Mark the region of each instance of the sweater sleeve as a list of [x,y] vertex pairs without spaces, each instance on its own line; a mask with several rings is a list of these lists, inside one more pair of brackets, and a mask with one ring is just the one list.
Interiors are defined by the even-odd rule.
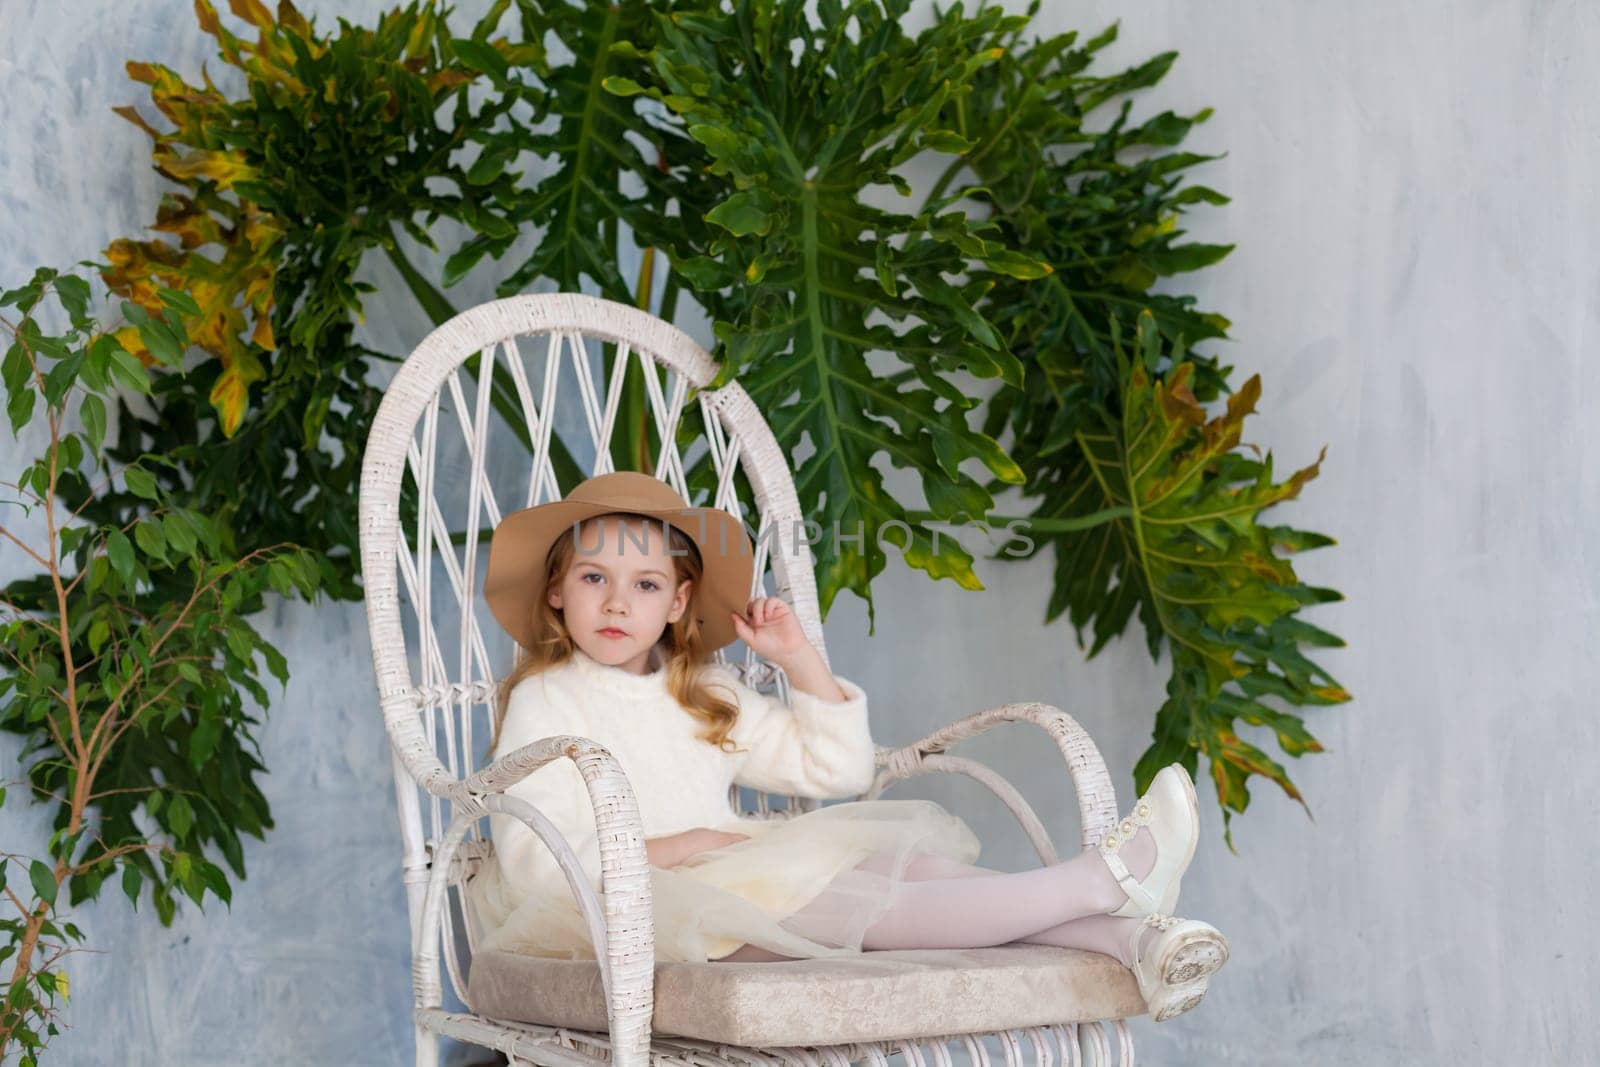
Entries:
[[834,676],[848,698],[843,702],[827,701],[791,686],[791,705],[746,686],[730,668],[718,666],[713,680],[735,692],[740,711],[730,737],[742,750],[733,780],[736,784],[781,794],[825,798],[852,796],[868,790],[875,776],[875,745],[870,733],[866,695],[856,683],[842,677]]
[[[505,794],[527,801],[556,826],[578,857],[595,891],[600,889],[600,862],[597,827],[587,788],[575,762],[560,755],[508,788]],[[536,675],[517,685],[511,695],[495,752],[496,758],[524,745],[554,735],[590,736],[583,714],[574,702],[560,699],[560,691]],[[491,834],[504,882],[512,888],[564,883],[564,877],[552,851],[525,822],[506,813],[490,814]]]

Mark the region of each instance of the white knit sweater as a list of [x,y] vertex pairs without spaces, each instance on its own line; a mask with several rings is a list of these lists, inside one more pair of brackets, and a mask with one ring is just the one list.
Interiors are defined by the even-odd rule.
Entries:
[[[683,709],[668,692],[664,667],[644,676],[600,663],[578,649],[573,660],[520,681],[512,690],[495,752],[497,756],[537,740],[559,734],[578,735],[600,743],[618,760],[638,800],[645,837],[652,838],[698,827],[740,829],[740,820],[729,800],[730,783],[783,794],[825,798],[855,796],[869,788],[876,772],[865,694],[854,682],[835,676],[849,700],[832,703],[792,687],[792,708],[743,684],[732,670],[717,664],[706,669],[705,681],[727,687],[720,695],[737,701],[740,713],[729,737],[741,751],[727,753],[694,736],[708,725]],[[561,756],[508,789],[508,794],[528,801],[557,826],[582,862],[592,885],[598,892],[600,867],[596,825],[587,789],[574,762]],[[489,823],[503,883],[513,893],[562,876],[552,854],[519,819],[493,813]]]

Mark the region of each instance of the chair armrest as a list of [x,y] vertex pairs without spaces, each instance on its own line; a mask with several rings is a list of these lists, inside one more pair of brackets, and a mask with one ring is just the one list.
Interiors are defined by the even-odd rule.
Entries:
[[[577,735],[553,735],[526,744],[503,755],[460,782],[459,791],[476,795],[504,792],[536,770],[555,759],[565,756],[579,763],[580,771],[584,766],[583,758],[614,761],[607,750],[596,742]],[[618,765],[615,772],[626,779]]]
[[[575,735],[555,735],[518,747],[453,787],[458,812],[435,851],[422,916],[423,927],[414,974],[419,1008],[440,1007],[443,997],[438,975],[438,956],[448,871],[455,851],[471,825],[488,812],[500,812],[521,820],[552,850],[591,932],[607,1000],[613,1041],[622,1048],[648,1047],[653,999],[654,952],[651,877],[637,800],[620,764],[610,752],[595,741]],[[531,804],[504,791],[545,764],[562,757],[572,759],[584,779],[595,817],[601,864],[601,891],[598,899],[575,853],[557,828]]]
[[1032,722],[1051,736],[1066,764],[1079,803],[1082,847],[1090,847],[1116,824],[1118,817],[1117,799],[1104,760],[1090,736],[1071,716],[1054,706],[1023,701],[975,713],[938,730],[919,741],[898,748],[882,747],[877,752],[877,765],[883,769],[871,790],[874,796],[894,781],[928,772],[955,771],[980,779],[1000,796],[1031,831],[1029,819],[1038,824],[1030,808],[1003,777],[973,761],[942,755],[948,747],[1008,722]]

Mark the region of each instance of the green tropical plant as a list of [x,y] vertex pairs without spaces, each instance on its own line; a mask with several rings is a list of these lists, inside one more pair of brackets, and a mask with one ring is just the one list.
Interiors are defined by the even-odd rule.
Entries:
[[1268,696],[1296,705],[1328,705],[1350,699],[1338,683],[1303,655],[1301,646],[1340,647],[1343,640],[1295,616],[1301,607],[1341,599],[1337,591],[1303,584],[1283,556],[1334,543],[1325,535],[1257,522],[1260,511],[1293,497],[1317,473],[1322,457],[1280,483],[1272,482],[1272,456],[1240,452],[1242,425],[1261,393],[1258,374],[1230,397],[1224,413],[1210,419],[1189,388],[1196,368],[1180,347],[1164,354],[1154,315],[1146,310],[1140,315],[1132,360],[1121,349],[1119,320],[1110,319],[1111,339],[1121,382],[1116,417],[1103,416],[1078,428],[1072,444],[1084,463],[1082,509],[1105,507],[1116,516],[1094,529],[1061,536],[1056,544],[1058,587],[1102,617],[1105,603],[1126,603],[1140,612],[1153,657],[1165,644],[1174,660],[1167,699],[1156,716],[1155,739],[1135,767],[1136,780],[1146,784],[1166,763],[1179,762],[1195,775],[1198,753],[1207,755],[1231,846],[1231,815],[1248,805],[1247,778],[1262,774],[1305,803],[1281,765],[1236,733],[1238,721],[1270,730],[1285,753],[1295,756],[1323,750],[1299,717],[1268,706]]
[[[847,587],[871,603],[869,582],[883,567],[882,540],[896,542],[909,565],[979,588],[969,555],[932,528],[977,518],[994,527],[1019,518],[994,514],[992,493],[1017,484],[1038,503],[1022,520],[1035,546],[1055,549],[1057,578],[1046,616],[1094,628],[1093,656],[1138,613],[1153,657],[1169,647],[1174,671],[1152,744],[1134,772],[1141,791],[1163,763],[1207,755],[1226,821],[1248,804],[1247,777],[1262,774],[1302,799],[1282,766],[1238,736],[1238,721],[1269,728],[1288,755],[1322,750],[1296,714],[1264,704],[1327,705],[1350,697],[1300,650],[1343,643],[1293,614],[1339,594],[1304,586],[1275,553],[1334,543],[1331,538],[1255,524],[1259,510],[1295,495],[1318,465],[1244,501],[1225,526],[1207,523],[1214,496],[1249,463],[1229,451],[1260,384],[1254,377],[1201,449],[1180,436],[1161,440],[1196,486],[1161,497],[1162,517],[1141,516],[1140,484],[1127,484],[1122,457],[1151,442],[1129,435],[1130,404],[1156,384],[1189,404],[1185,420],[1204,419],[1202,404],[1228,391],[1227,370],[1189,345],[1225,335],[1226,319],[1192,309],[1194,298],[1150,292],[1158,279],[1217,263],[1232,247],[1180,241],[1179,217],[1189,204],[1227,202],[1211,188],[1181,185],[1181,172],[1212,157],[1167,150],[1210,114],[1161,114],[1129,127],[1130,94],[1159,82],[1177,55],[1170,52],[1108,77],[1088,73],[1094,54],[1115,39],[1115,26],[1080,45],[1076,32],[1022,42],[1029,19],[982,6],[969,17],[958,4],[913,38],[901,29],[909,0],[834,0],[812,22],[799,5],[735,0],[657,15],[655,47],[601,41],[575,55],[606,57],[589,82],[624,58],[636,63],[602,82],[611,93],[653,100],[654,152],[666,171],[647,187],[640,240],[668,251],[673,271],[714,318],[723,380],[736,376],[762,408],[786,451],[812,446],[796,475],[803,511],[832,529],[865,529],[861,543],[829,538],[816,544],[822,605]],[[895,169],[919,154],[949,160],[915,212],[893,213],[867,203],[872,186],[914,192]],[[892,499],[871,462],[878,456],[920,475],[926,511]],[[1138,331],[1146,346],[1165,341],[1171,361],[1134,372],[1115,354],[1117,336]],[[976,429],[967,414],[977,405],[953,380],[955,371],[1001,380]],[[1088,114],[1120,99],[1119,115],[1104,129],[1089,129]],[[982,483],[961,470],[973,458],[988,471]],[[1139,478],[1173,473],[1150,465]]]
[[[230,897],[229,876],[245,876],[239,837],[271,828],[243,692],[266,706],[254,655],[282,682],[287,665],[246,623],[268,587],[283,596],[358,598],[355,496],[362,446],[381,391],[368,383],[373,361],[396,361],[355,341],[371,288],[356,273],[378,252],[435,324],[455,313],[442,291],[502,260],[533,232],[535,249],[503,270],[498,292],[590,289],[673,318],[685,296],[711,315],[722,382],[738,376],[794,460],[806,515],[846,535],[816,543],[823,610],[846,588],[867,600],[893,543],[911,566],[977,590],[972,556],[939,529],[969,521],[1023,526],[1056,567],[1046,622],[1065,615],[1092,657],[1138,615],[1152,656],[1171,654],[1168,695],[1134,775],[1141,790],[1162,763],[1207,760],[1228,828],[1257,774],[1302,799],[1282,766],[1255,741],[1271,737],[1288,756],[1322,751],[1297,710],[1350,698],[1304,651],[1343,644],[1297,614],[1339,594],[1301,583],[1284,557],[1333,539],[1258,520],[1315,476],[1322,459],[1274,483],[1271,457],[1241,443],[1242,422],[1261,394],[1258,375],[1234,392],[1227,368],[1193,346],[1226,338],[1227,320],[1156,283],[1219,262],[1232,247],[1180,241],[1185,210],[1228,200],[1182,174],[1213,157],[1175,149],[1210,111],[1129,121],[1133,95],[1160,82],[1175,52],[1102,76],[1089,68],[1117,32],[1025,39],[1032,16],[952,6],[915,34],[904,29],[910,0],[822,0],[813,19],[793,0],[497,0],[463,38],[450,32],[447,9],[421,0],[325,34],[287,1],[229,0],[242,34],[197,0],[198,22],[247,86],[235,98],[151,62],[127,65],[170,128],[117,108],[151,135],[155,168],[172,183],[148,237],[113,241],[98,267],[124,315],[107,330],[94,324],[83,279],[46,270],[0,299],[21,311],[3,367],[13,433],[41,411],[51,427],[51,448],[17,477],[18,502],[53,516],[37,574],[6,586],[0,726],[25,737],[26,792],[55,806],[54,832],[40,857],[0,855],[0,885],[13,905],[0,962],[11,961],[0,1039],[35,1060],[69,991],[61,960],[83,936],[61,909],[93,898],[112,872],[135,904],[146,886],[161,922],[173,920],[177,895]],[[660,447],[637,370],[627,380],[613,461],[647,470]],[[409,261],[406,242],[432,250],[443,226],[461,234],[436,285]],[[915,473],[923,500],[896,500],[876,463]],[[510,381],[495,380],[495,406],[529,446]],[[553,457],[564,489],[583,475],[559,440]],[[940,168],[931,188],[916,191],[905,173],[914,161]],[[996,494],[1015,488],[1030,512],[997,515]],[[69,325],[48,333],[39,313],[52,294]],[[117,389],[142,393],[148,416],[115,399]],[[402,513],[413,521],[416,485],[407,483]],[[691,403],[682,441],[701,431]],[[981,404],[965,376],[986,380]]]
[[[4,483],[13,522],[44,520],[42,544],[14,524],[0,524],[0,536],[24,553],[40,573],[11,583],[0,600],[0,645],[6,656],[0,676],[0,727],[23,737],[21,786],[34,802],[53,804],[53,829],[42,857],[0,853],[0,886],[8,911],[0,921],[0,961],[10,969],[0,1010],[0,1059],[12,1047],[30,1065],[51,1036],[70,983],[59,962],[84,935],[61,912],[97,896],[104,881],[120,869],[120,887],[136,907],[144,886],[162,924],[171,924],[180,890],[200,905],[206,893],[230,901],[229,873],[206,855],[214,850],[238,878],[245,874],[240,834],[261,837],[273,821],[254,776],[262,770],[244,694],[266,706],[257,655],[282,685],[289,677],[283,656],[244,620],[260,608],[264,590],[314,595],[322,573],[313,554],[284,545],[240,552],[225,514],[207,514],[175,502],[153,472],[170,461],[154,454],[120,466],[105,457],[106,399],[123,388],[150,395],[149,372],[117,339],[131,330],[158,359],[182,352],[202,309],[185,293],[159,288],[160,312],[123,302],[127,326],[102,331],[90,310],[90,284],[74,274],[41,267],[25,285],[0,293],[0,309],[17,308],[16,322],[0,310],[0,323],[10,340],[2,364],[12,436],[41,418],[49,438],[45,451]],[[105,504],[120,517],[111,523],[84,519],[91,503]],[[53,318],[67,321],[59,333],[44,324]],[[8,878],[13,868],[27,873],[26,883]]]
[[[1234,246],[1182,241],[1181,216],[1192,204],[1224,205],[1228,198],[1206,186],[1181,184],[1183,171],[1217,157],[1173,150],[1211,110],[1184,117],[1167,111],[1130,124],[1130,94],[1157,84],[1177,58],[1171,51],[1106,77],[1089,73],[1094,54],[1116,39],[1116,27],[1080,44],[1073,32],[1023,45],[1013,37],[951,116],[954,126],[979,146],[950,163],[934,186],[983,200],[1005,241],[1037,255],[1052,267],[1048,277],[1026,283],[992,271],[982,307],[1026,367],[1026,387],[995,394],[984,415],[985,432],[1013,436],[1009,452],[1026,473],[1024,497],[1036,501],[1028,518],[1036,549],[1054,549],[1055,579],[1045,621],[1066,615],[1092,658],[1138,614],[1152,659],[1169,650],[1173,671],[1150,745],[1135,767],[1135,789],[1144,790],[1161,766],[1176,760],[1196,774],[1198,753],[1206,754],[1231,845],[1230,816],[1248,805],[1247,777],[1261,774],[1304,803],[1284,767],[1238,736],[1239,722],[1267,729],[1290,756],[1323,750],[1296,713],[1268,707],[1264,697],[1302,708],[1349,700],[1336,681],[1305,658],[1301,647],[1342,647],[1342,640],[1294,616],[1302,606],[1341,599],[1335,591],[1306,587],[1274,550],[1290,553],[1334,543],[1332,538],[1256,523],[1259,510],[1293,497],[1318,470],[1321,457],[1281,486],[1240,501],[1225,527],[1208,521],[1215,496],[1251,462],[1234,454],[1240,423],[1260,394],[1259,374],[1228,400],[1226,417],[1207,423],[1202,405],[1230,392],[1228,369],[1192,346],[1225,336],[1226,318],[1194,309],[1194,297],[1153,291],[1158,280],[1214,265]],[[1165,453],[1153,456],[1147,413],[1134,417],[1153,387],[1167,407],[1183,403],[1181,424],[1193,433],[1157,433]],[[1117,338],[1137,334],[1145,357],[1131,366],[1117,352]],[[1160,519],[1141,514],[1148,485],[1163,490]],[[1090,129],[1087,116],[1116,101],[1117,115],[1104,129]],[[1166,485],[1173,461],[1194,484]],[[1164,345],[1170,356],[1159,366],[1152,353]],[[1129,470],[1126,457],[1136,452],[1145,462]]]
[[[354,507],[359,454],[379,393],[367,383],[372,361],[396,359],[354,341],[368,287],[354,277],[369,252],[380,252],[435,323],[455,312],[441,291],[503,259],[529,232],[541,233],[533,253],[505,266],[498,291],[589,288],[672,318],[684,296],[710,313],[723,367],[756,397],[796,465],[806,514],[848,536],[816,544],[824,610],[844,588],[867,599],[892,542],[912,566],[978,589],[970,554],[938,529],[976,519],[995,526],[1022,520],[1038,547],[1054,549],[1056,579],[1046,620],[1066,615],[1094,656],[1138,614],[1153,656],[1173,652],[1173,679],[1135,783],[1142,789],[1159,761],[1207,756],[1225,814],[1245,810],[1248,776],[1261,773],[1298,797],[1284,769],[1240,737],[1246,726],[1269,730],[1289,755],[1320,750],[1293,708],[1349,699],[1299,648],[1340,642],[1293,617],[1300,606],[1338,596],[1301,586],[1275,554],[1332,541],[1246,520],[1221,530],[1183,528],[1229,560],[1265,552],[1257,587],[1224,586],[1198,619],[1178,609],[1169,585],[1203,577],[1162,569],[1163,543],[1138,534],[1137,491],[1107,477],[1130,447],[1126,404],[1156,383],[1202,408],[1229,392],[1228,369],[1192,346],[1224,338],[1228,321],[1185,296],[1151,291],[1159,280],[1219,262],[1231,247],[1183,242],[1178,221],[1190,205],[1228,202],[1183,172],[1214,157],[1173,150],[1209,112],[1128,122],[1134,95],[1164,77],[1174,52],[1101,76],[1090,69],[1115,32],[1026,39],[1032,16],[952,7],[917,34],[903,28],[909,0],[828,0],[811,20],[797,2],[499,0],[460,38],[434,3],[409,3],[364,26],[322,33],[291,6],[232,5],[255,39],[232,33],[204,0],[199,22],[247,83],[236,99],[150,63],[128,66],[173,128],[162,132],[125,108],[153,136],[157,169],[180,189],[164,199],[153,240],[116,242],[106,251],[105,280],[134,305],[157,313],[161,285],[186,292],[201,310],[189,337],[206,356],[185,375],[169,374],[136,327],[118,336],[155,373],[150,418],[123,408],[108,458],[167,457],[154,476],[175,501],[204,514],[227,509],[244,549],[287,540],[315,549],[326,593],[357,597]],[[659,446],[637,374],[626,383],[614,460],[647,468]],[[1117,362],[1114,339],[1144,330],[1171,354],[1142,387]],[[402,238],[431,249],[442,222],[465,230],[436,285],[409,262]],[[916,473],[923,500],[896,500],[875,465],[881,460]],[[940,177],[903,212],[881,205],[916,194],[904,172],[912,161],[939,165]],[[1016,487],[1030,512],[996,515],[995,494]],[[509,382],[496,381],[496,405],[522,433]],[[557,442],[558,479],[569,488],[583,473]],[[1237,467],[1226,451],[1205,459],[1203,481]],[[111,523],[107,502],[87,501],[85,517]],[[981,406],[963,375],[989,380]],[[642,265],[631,279],[621,269],[637,247]],[[1164,502],[1198,509],[1203,493]]]
[[[679,204],[676,218],[658,210],[643,237],[669,251],[673,267],[715,319],[721,382],[737,378],[766,414],[781,445],[791,450],[807,435],[814,448],[795,471],[802,512],[825,528],[863,534],[859,542],[828,537],[817,545],[819,590],[825,612],[839,590],[852,589],[871,604],[870,583],[886,564],[887,529],[910,564],[973,589],[982,587],[959,540],[935,538],[932,523],[957,524],[991,514],[994,498],[962,465],[974,459],[1002,483],[1021,483],[1023,471],[991,437],[969,426],[967,412],[977,403],[951,380],[958,370],[1020,388],[1024,370],[996,329],[973,307],[982,290],[945,277],[983,268],[1030,280],[1049,274],[1049,266],[992,238],[992,225],[970,221],[948,198],[908,214],[872,207],[864,194],[871,185],[912,192],[897,170],[921,152],[962,152],[971,144],[947,125],[943,110],[996,55],[989,39],[1018,21],[990,8],[969,19],[949,17],[915,37],[901,29],[907,3],[822,4],[815,25],[800,6],[736,3],[728,14],[712,10],[658,17],[659,41],[637,66],[637,79],[613,75],[603,84],[615,94],[642,94],[668,107],[681,133],[665,154]],[[872,461],[878,455],[919,475],[930,513],[919,518],[887,491]],[[868,362],[874,350],[894,355],[903,373],[885,375]]]
[[[437,322],[452,314],[400,252],[400,234],[431,248],[429,228],[446,219],[481,232],[510,233],[493,204],[512,193],[516,173],[465,164],[462,150],[492,127],[520,98],[516,91],[496,92],[474,104],[467,91],[482,78],[477,69],[533,60],[541,47],[488,43],[494,12],[467,38],[455,39],[433,4],[412,3],[383,15],[372,29],[343,22],[338,35],[321,34],[286,0],[275,17],[253,0],[232,5],[256,33],[254,42],[229,32],[208,0],[196,0],[201,27],[217,40],[222,60],[243,72],[248,91],[233,100],[210,84],[195,86],[158,63],[129,62],[129,75],[149,87],[151,101],[173,128],[159,131],[131,107],[116,110],[151,134],[156,171],[179,187],[163,197],[152,240],[117,239],[106,250],[105,281],[134,304],[157,311],[156,286],[184,290],[203,310],[190,340],[207,356],[187,376],[161,375],[154,387],[158,411],[148,419],[126,411],[115,457],[151,450],[172,459],[163,483],[197,510],[232,507],[245,548],[287,540],[318,548],[328,559],[323,589],[335,599],[359,599],[355,498],[363,443],[382,391],[367,382],[372,361],[396,358],[364,347],[353,338],[372,286],[354,276],[369,253],[380,252],[417,286]],[[121,338],[149,366],[155,361],[134,335]]]

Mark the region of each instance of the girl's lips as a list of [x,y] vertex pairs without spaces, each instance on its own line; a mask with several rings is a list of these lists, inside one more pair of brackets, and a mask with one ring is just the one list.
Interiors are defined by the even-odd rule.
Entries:
[[623,637],[627,636],[626,632],[612,628],[600,630],[599,632],[601,635],[611,637]]

